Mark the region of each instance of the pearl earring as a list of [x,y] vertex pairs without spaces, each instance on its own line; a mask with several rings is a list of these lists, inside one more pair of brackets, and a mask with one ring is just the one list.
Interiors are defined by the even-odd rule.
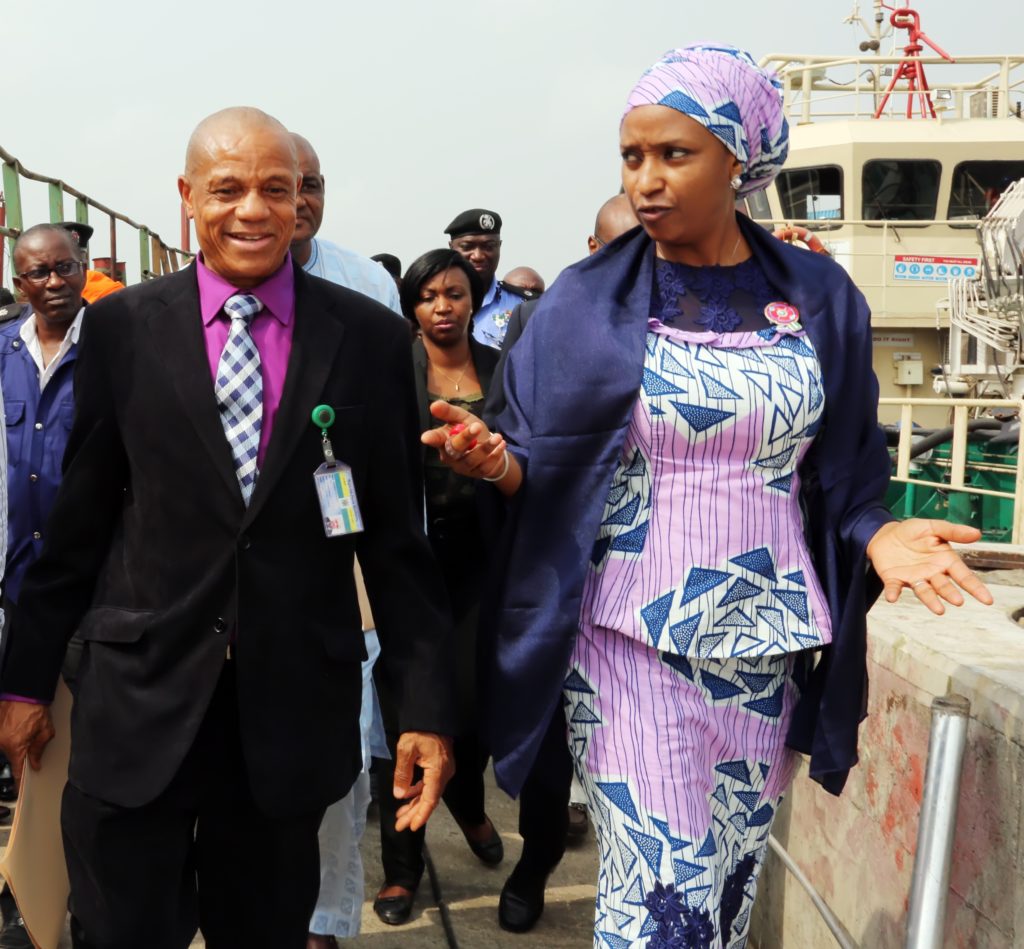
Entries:
[[739,175],[735,175],[730,181],[730,185],[734,191],[738,191],[741,187],[743,183],[742,179]]

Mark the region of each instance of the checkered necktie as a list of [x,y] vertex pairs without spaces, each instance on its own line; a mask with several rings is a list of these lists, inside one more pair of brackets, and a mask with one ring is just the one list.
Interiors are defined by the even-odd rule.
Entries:
[[251,320],[263,309],[263,303],[252,294],[237,294],[230,297],[223,306],[231,321],[228,338],[218,363],[215,390],[222,425],[234,459],[236,474],[244,502],[248,507],[258,474],[257,456],[260,439],[263,408],[262,398],[263,392],[260,355],[250,333]]

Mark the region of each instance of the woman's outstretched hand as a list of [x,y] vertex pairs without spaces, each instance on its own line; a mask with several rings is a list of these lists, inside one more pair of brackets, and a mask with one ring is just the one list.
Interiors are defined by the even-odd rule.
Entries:
[[986,586],[967,566],[952,548],[949,542],[972,543],[981,538],[978,529],[945,521],[915,518],[887,524],[878,530],[867,546],[867,555],[877,573],[884,583],[884,596],[889,603],[896,602],[903,587],[910,587],[921,602],[938,616],[946,612],[942,600],[956,607],[964,604],[961,588],[983,604],[992,604],[993,598]]
[[466,410],[439,399],[430,405],[431,414],[444,424],[421,435],[421,441],[426,445],[437,450],[440,460],[457,473],[466,477],[493,480],[504,494],[512,494],[518,488],[521,477],[519,466],[507,449],[506,443],[500,434],[490,432],[482,420]]

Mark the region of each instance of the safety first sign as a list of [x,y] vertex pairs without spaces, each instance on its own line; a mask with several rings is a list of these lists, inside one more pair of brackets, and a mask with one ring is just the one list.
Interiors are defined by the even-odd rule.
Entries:
[[895,255],[894,260],[893,278],[897,281],[908,282],[928,282],[945,283],[948,279],[958,277],[973,278],[978,275],[979,261],[977,257],[946,256]]

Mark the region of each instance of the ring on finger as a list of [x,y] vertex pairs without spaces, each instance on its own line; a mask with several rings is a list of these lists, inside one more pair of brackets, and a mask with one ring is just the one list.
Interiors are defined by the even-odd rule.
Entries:
[[929,580],[925,579],[919,579],[911,584],[912,589],[916,590],[920,585],[929,583]]
[[451,439],[447,439],[444,444],[444,448],[447,455],[454,460],[459,460],[466,456],[466,452],[456,450],[453,445]]

